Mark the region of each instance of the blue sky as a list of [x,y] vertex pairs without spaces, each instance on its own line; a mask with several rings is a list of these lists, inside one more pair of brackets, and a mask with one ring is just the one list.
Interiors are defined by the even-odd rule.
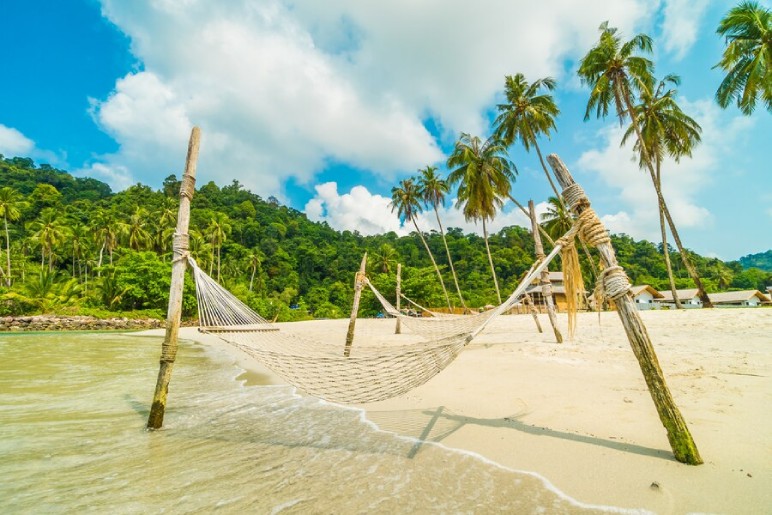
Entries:
[[[686,246],[703,254],[731,260],[772,247],[772,176],[769,163],[772,114],[761,109],[748,118],[734,108],[722,110],[712,100],[722,75],[711,67],[719,60],[724,44],[714,31],[719,19],[736,2],[699,0],[619,0],[615,2],[412,0],[377,2],[354,0],[233,0],[225,3],[202,0],[0,0],[3,14],[0,49],[4,80],[0,81],[0,155],[29,157],[81,176],[94,176],[119,190],[139,181],[158,189],[167,174],[181,174],[190,127],[200,125],[203,133],[198,184],[212,180],[223,186],[235,179],[263,197],[272,196],[337,228],[369,233],[391,230],[408,233],[388,208],[391,187],[427,165],[442,165],[461,131],[487,138],[495,105],[502,100],[504,76],[521,72],[530,80],[550,76],[557,80],[556,100],[561,110],[555,134],[539,143],[544,153],[558,153],[593,200],[594,207],[611,230],[654,241],[658,239],[656,201],[647,177],[631,159],[631,148],[619,148],[620,130],[615,119],[583,121],[588,91],[576,78],[576,64],[598,38],[597,26],[606,19],[627,38],[640,31],[653,36],[657,76],[674,73],[683,77],[678,96],[683,109],[703,126],[703,142],[689,159],[663,165],[663,189]],[[551,193],[535,156],[514,145],[509,154],[521,173],[513,187],[516,198],[541,204]],[[442,213],[445,225],[480,231],[449,204]],[[526,222],[509,204],[490,228]],[[434,217],[424,216],[418,223],[428,231]]]

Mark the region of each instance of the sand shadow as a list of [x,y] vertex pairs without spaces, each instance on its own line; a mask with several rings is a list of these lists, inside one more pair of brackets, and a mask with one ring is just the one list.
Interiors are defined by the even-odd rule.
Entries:
[[651,448],[635,444],[589,435],[557,430],[525,423],[519,420],[528,413],[516,414],[501,418],[486,419],[455,414],[443,406],[418,410],[406,410],[386,412],[368,412],[367,416],[382,429],[418,439],[407,455],[412,459],[419,451],[422,445],[427,442],[440,442],[463,427],[470,424],[494,428],[509,429],[536,436],[555,438],[602,447],[622,452],[674,461],[672,453],[668,450]]

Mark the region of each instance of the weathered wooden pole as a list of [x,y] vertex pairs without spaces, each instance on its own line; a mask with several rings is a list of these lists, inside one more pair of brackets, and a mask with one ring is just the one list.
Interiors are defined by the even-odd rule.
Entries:
[[[398,312],[400,311],[401,297],[401,264],[397,264],[396,289],[396,308]],[[397,316],[396,323],[395,334],[401,334],[401,318]]]
[[[540,278],[542,295],[545,300],[548,316],[554,332],[557,343],[563,343],[562,335],[557,325],[557,318],[555,312],[551,282],[549,278],[548,266],[542,272]],[[540,260],[546,257],[543,247],[533,201],[529,199],[529,213],[531,221],[535,247],[536,260]]]
[[354,297],[348,330],[345,343],[344,354],[345,357],[349,357],[351,348],[353,343],[356,321],[358,314],[359,305],[363,288],[365,283],[366,271],[367,253],[365,252],[361,263],[360,268],[355,277],[354,288]]
[[634,302],[630,289],[630,283],[616,259],[615,252],[605,229],[591,208],[590,203],[580,186],[576,184],[568,170],[557,155],[551,154],[547,158],[563,189],[563,196],[568,206],[577,216],[580,222],[579,235],[590,245],[594,245],[598,250],[604,265],[604,270],[599,279],[603,284],[606,295],[615,301],[618,313],[638,362],[662,423],[666,429],[668,438],[675,457],[678,461],[693,465],[698,465],[703,463],[695,443],[683,418],[671,395],[649,336]]
[[531,297],[528,293],[523,293],[523,302],[528,308],[534,320],[536,326],[539,333],[544,333],[540,323],[536,306]]
[[180,202],[177,225],[174,235],[173,246],[174,259],[172,265],[172,271],[170,293],[166,325],[166,332],[162,347],[159,372],[155,391],[147,424],[147,429],[157,429],[162,427],[166,404],[169,385],[178,345],[178,336],[180,325],[184,278],[187,266],[187,256],[189,240],[188,232],[190,217],[190,205],[195,189],[195,176],[200,143],[200,131],[199,127],[193,127],[190,137],[185,169],[182,179],[180,193]]

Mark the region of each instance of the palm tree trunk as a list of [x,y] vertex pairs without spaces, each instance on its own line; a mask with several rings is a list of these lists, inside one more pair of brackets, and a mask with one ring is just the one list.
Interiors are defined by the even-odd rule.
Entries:
[[452,306],[445,285],[438,267],[431,251],[423,235],[419,229],[415,220],[416,219],[412,219],[415,228],[428,254],[437,274],[450,311],[452,314]]
[[[667,235],[665,223],[664,211],[660,205],[658,204],[659,217],[662,241],[662,249],[665,262],[671,291],[674,301],[676,309],[684,309],[677,295],[668,246],[667,239]],[[657,163],[657,182],[659,186],[661,186],[660,161],[658,158]]]
[[698,290],[698,295],[702,302],[704,307],[713,307],[712,303],[709,298],[703,286],[700,278],[696,270],[682,245],[675,225],[671,217],[658,183],[656,174],[649,154],[637,123],[637,118],[635,114],[629,94],[622,95],[632,122],[640,147],[657,195],[658,201],[668,222],[682,260]]
[[497,295],[498,303],[501,304],[502,302],[499,287],[490,249],[488,240],[488,236],[486,222],[485,218],[483,216],[482,221],[484,236],[485,245],[490,266],[494,283],[495,289]]
[[10,242],[8,225],[7,221],[7,217],[4,217],[5,232],[6,238],[6,254],[7,264],[6,285],[10,287],[11,285],[11,263]]
[[[548,317],[552,327],[557,343],[563,343],[562,334],[558,328],[553,297],[551,282],[549,278],[549,270],[547,266],[542,272],[540,276],[542,295],[545,300]],[[542,260],[546,257],[544,251],[538,228],[539,225],[536,216],[533,201],[529,201],[529,212],[531,220],[533,239],[534,237],[535,255],[538,260]]]
[[562,203],[562,198],[555,185],[552,179],[544,160],[538,144],[534,137],[534,146],[536,150],[537,154],[546,177],[557,199]]
[[435,204],[434,210],[440,231],[442,237],[448,260],[449,265],[451,270],[455,285],[460,301],[465,313],[467,308],[461,292],[457,277],[455,270],[449,250],[443,228],[437,209]]
[[254,279],[256,272],[256,266],[255,266],[253,267],[252,268],[252,272],[250,280],[249,291],[251,292],[253,289],[253,285]]

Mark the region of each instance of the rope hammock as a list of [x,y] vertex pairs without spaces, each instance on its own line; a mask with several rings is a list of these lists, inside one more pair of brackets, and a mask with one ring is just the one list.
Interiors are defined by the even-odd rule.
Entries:
[[543,261],[536,263],[508,299],[498,307],[480,314],[464,317],[466,323],[458,324],[455,319],[433,318],[419,319],[402,315],[371,286],[390,314],[401,317],[419,335],[432,334],[431,338],[422,337],[423,341],[410,343],[356,342],[347,358],[342,355],[344,341],[311,341],[307,337],[274,325],[256,313],[206,274],[192,258],[188,258],[195,280],[199,314],[200,331],[215,335],[254,358],[303,392],[330,401],[346,403],[360,403],[373,402],[397,396],[425,383],[447,367],[468,343],[482,331],[495,317],[511,308],[517,301],[531,282],[559,252],[561,245],[557,245]]

